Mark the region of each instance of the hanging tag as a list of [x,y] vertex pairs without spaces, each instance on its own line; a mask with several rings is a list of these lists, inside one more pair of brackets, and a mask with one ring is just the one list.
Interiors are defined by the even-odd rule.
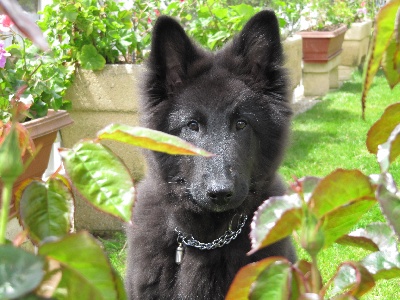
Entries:
[[184,250],[184,248],[183,248],[181,243],[180,243],[177,248],[176,250],[175,261],[177,265],[181,264],[183,256]]

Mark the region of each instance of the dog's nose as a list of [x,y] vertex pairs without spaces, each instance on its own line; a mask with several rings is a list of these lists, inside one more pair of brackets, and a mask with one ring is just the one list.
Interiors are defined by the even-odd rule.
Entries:
[[224,205],[226,204],[232,199],[233,195],[233,190],[230,188],[226,186],[218,186],[220,187],[216,187],[210,188],[207,194],[209,198],[214,204],[219,205]]

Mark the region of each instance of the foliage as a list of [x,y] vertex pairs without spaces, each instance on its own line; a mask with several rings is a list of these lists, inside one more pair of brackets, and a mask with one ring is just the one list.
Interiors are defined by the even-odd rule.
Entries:
[[[252,253],[294,232],[301,246],[311,256],[311,262],[302,260],[293,265],[286,260],[278,257],[269,258],[242,268],[236,276],[227,295],[227,299],[265,299],[272,295],[277,299],[326,299],[357,299],[373,288],[377,280],[400,277],[400,256],[397,239],[400,235],[399,211],[400,207],[400,193],[389,171],[390,164],[400,155],[400,102],[388,107],[382,117],[372,127],[367,136],[367,145],[370,152],[376,154],[381,173],[368,176],[357,170],[349,170],[337,169],[324,178],[307,177],[297,180],[291,187],[292,193],[279,197],[272,197],[260,206],[253,219],[251,229]],[[327,282],[323,282],[318,265],[318,255],[323,249],[331,247],[334,242],[363,248],[372,252],[359,262],[343,262],[339,260],[336,273]],[[388,222],[371,224],[365,228],[350,232],[358,221],[377,201]],[[396,14],[399,7],[391,2],[381,11],[391,10],[391,14]],[[376,31],[375,45],[384,30]],[[386,18],[377,18],[378,30]],[[376,75],[367,69],[367,77]]]
[[14,28],[14,23],[7,21],[10,18],[6,15],[1,15],[3,31],[0,36],[4,40],[11,41],[11,45],[4,49],[2,43],[0,46],[3,62],[0,66],[0,107],[2,111],[0,119],[4,124],[9,121],[11,114],[10,110],[11,106],[10,100],[16,101],[29,107],[29,113],[26,115],[29,119],[42,117],[47,115],[48,109],[64,109],[69,107],[69,102],[62,99],[67,88],[71,82],[72,69],[67,65],[64,65],[59,62],[48,53],[43,53],[28,39],[22,37]]
[[195,1],[171,1],[162,13],[164,13],[178,18],[188,33],[202,45],[210,49],[220,48],[228,40],[234,35],[241,30],[243,26],[248,20],[252,16],[257,12],[261,10],[261,7],[254,7],[243,3],[235,5],[228,5],[226,0],[221,1],[209,0],[197,0]]
[[328,31],[338,27],[344,24],[349,27],[350,24],[361,19],[360,18],[365,16],[364,12],[365,3],[361,1],[327,0],[315,0],[310,2],[302,12],[304,24],[308,24],[306,30]]

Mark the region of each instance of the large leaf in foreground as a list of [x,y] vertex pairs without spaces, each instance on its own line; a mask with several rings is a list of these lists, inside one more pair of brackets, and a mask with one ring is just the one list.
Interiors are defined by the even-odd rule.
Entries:
[[324,216],[324,220],[323,233],[325,238],[324,241],[324,247],[326,248],[333,244],[337,239],[350,232],[358,222],[364,214],[370,210],[370,208],[377,202],[374,200],[361,200],[359,201],[355,201],[348,204],[340,207],[329,213]]
[[[400,5],[400,0],[393,0],[384,6],[378,13],[376,17],[374,35],[372,43],[373,46],[368,58],[366,66],[366,72],[363,72],[366,74],[363,85],[362,101],[363,115],[365,108],[366,96],[372,83],[372,81],[379,67],[382,60],[383,55],[390,43],[394,36],[396,20],[396,16]],[[388,56],[386,59],[390,59]]]
[[397,252],[389,253],[380,251],[371,254],[365,258],[361,261],[362,265],[366,267],[368,271],[372,274],[375,280],[384,279],[389,279],[393,278],[400,277],[400,254]]
[[125,143],[155,151],[157,151],[177,155],[199,155],[207,157],[213,156],[212,154],[206,151],[196,147],[189,143],[175,136],[147,128],[139,127],[134,127],[118,124],[112,124],[97,133],[97,135],[99,140],[107,139]]
[[274,299],[288,299],[290,294],[291,278],[291,267],[289,262],[277,261],[269,266],[258,276],[251,289],[249,299],[251,300]]
[[[372,126],[368,132],[366,142],[368,150],[372,153],[377,154],[378,150],[378,146],[387,142],[392,133],[396,126],[400,125],[400,103],[396,103],[391,105],[385,109],[385,111],[379,120]],[[390,149],[390,162],[394,161],[394,160],[400,153],[400,137],[393,136]]]
[[331,292],[332,295],[335,295],[339,293],[343,293],[345,291],[347,295],[351,295],[355,297],[360,297],[374,287],[375,283],[374,279],[367,269],[359,263],[350,262],[341,264],[333,278],[333,288]]
[[270,257],[254,263],[245,266],[239,270],[234,279],[232,283],[226,296],[225,300],[244,300],[249,298],[251,287],[253,283],[262,272],[269,266],[273,264],[278,261],[288,262],[286,259],[277,257]]
[[379,185],[377,192],[377,197],[384,215],[388,222],[395,232],[400,239],[400,197],[397,195],[389,191],[384,185]]
[[315,189],[310,200],[309,206],[314,214],[319,218],[333,211],[341,206],[345,205],[358,200],[370,200],[375,199],[374,190],[370,182],[369,178],[358,170],[348,170],[338,169],[333,172],[321,180]]
[[300,226],[302,218],[302,203],[297,194],[273,197],[272,197],[267,200],[259,207],[254,216],[251,226],[250,238],[251,238],[252,249],[249,254],[253,253],[258,250],[284,238],[289,235]]
[[44,269],[44,259],[41,257],[25,251],[19,248],[16,248],[10,245],[2,245],[0,248],[0,299],[14,299],[20,297],[37,288],[43,278],[44,274],[43,267]]
[[81,194],[93,205],[98,208],[127,222],[130,221],[133,202],[134,202],[134,189],[133,182],[128,170],[118,157],[116,157],[106,146],[93,142],[87,141],[78,143],[71,149],[62,149],[60,153],[64,163],[65,169],[77,190]]
[[59,241],[45,244],[39,248],[39,253],[59,262],[62,269],[63,279],[63,284],[67,289],[67,294],[64,298],[70,300],[83,299],[102,299],[106,300],[125,299],[118,287],[121,285],[120,278],[116,276],[105,254],[96,240],[86,232],[82,232],[77,234],[72,234]]
[[51,178],[45,183],[38,181],[33,181],[27,186],[23,192],[19,203],[20,217],[20,221],[23,225],[25,229],[28,229],[31,240],[36,244],[48,237],[62,237],[70,231],[73,220],[73,202],[72,195],[66,186],[60,180]]
[[368,225],[364,228],[360,228],[354,231],[337,241],[339,244],[361,247],[367,250],[376,251],[390,252],[394,253],[397,252],[397,241],[390,228],[386,223],[373,223]]

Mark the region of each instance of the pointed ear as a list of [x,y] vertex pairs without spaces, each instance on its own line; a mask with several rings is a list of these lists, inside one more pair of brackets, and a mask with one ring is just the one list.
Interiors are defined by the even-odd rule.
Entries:
[[[283,52],[280,37],[279,24],[274,12],[269,10],[265,10],[258,13],[251,18],[246,24],[243,29],[228,47],[222,51],[224,65],[237,75],[244,76],[250,81],[252,85],[262,86],[271,85],[272,81],[279,80],[275,83],[286,84],[285,77],[285,72],[282,67],[283,63]],[[279,82],[282,78],[284,82]]]
[[206,54],[192,42],[186,34],[181,26],[173,18],[165,16],[161,16],[157,21],[154,27],[152,38],[151,51],[148,63],[148,68],[150,72],[148,80],[152,87],[157,86],[164,89],[164,96],[173,93],[189,76],[189,67],[193,65]]

